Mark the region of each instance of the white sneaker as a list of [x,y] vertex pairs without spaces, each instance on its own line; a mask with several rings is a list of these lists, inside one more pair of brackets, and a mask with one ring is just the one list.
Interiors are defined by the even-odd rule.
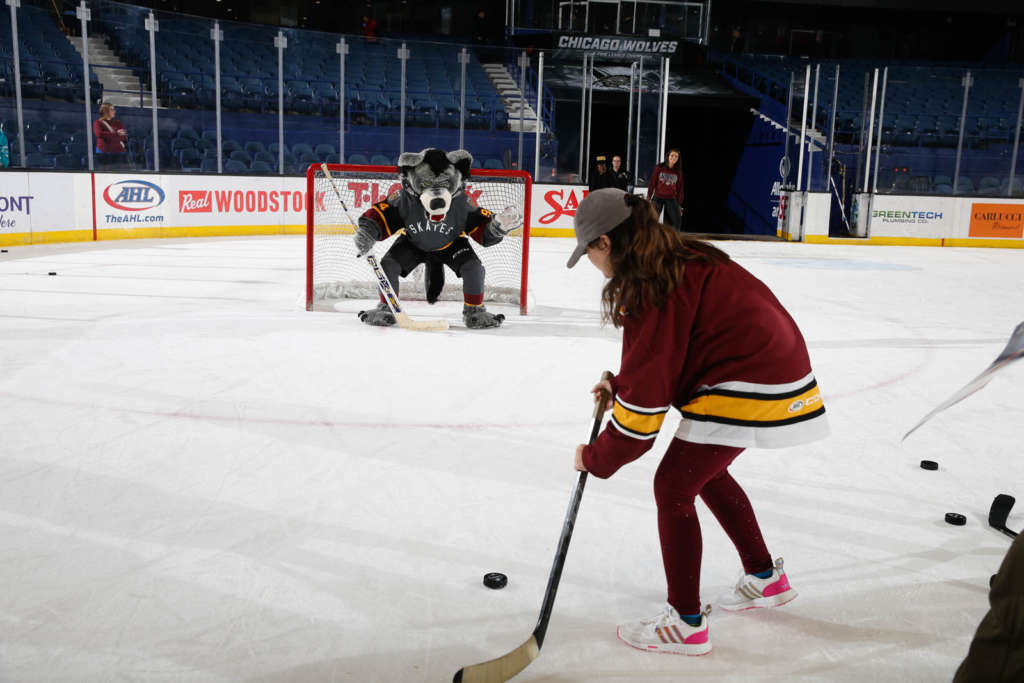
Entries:
[[701,614],[701,620],[698,626],[692,626],[682,619],[671,605],[666,604],[663,612],[655,617],[618,626],[618,638],[632,647],[646,651],[659,652],[697,656],[709,653],[712,648],[709,636],[709,617],[711,609],[709,604]]
[[720,606],[727,611],[736,611],[784,605],[797,597],[797,592],[791,588],[788,578],[783,568],[783,558],[776,559],[771,576],[763,579],[749,574],[742,575],[731,593],[720,600]]

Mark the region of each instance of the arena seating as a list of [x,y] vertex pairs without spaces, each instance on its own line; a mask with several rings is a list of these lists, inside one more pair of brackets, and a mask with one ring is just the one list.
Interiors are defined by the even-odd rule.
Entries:
[[[840,85],[836,110],[837,141],[847,143],[860,134],[864,105],[864,75],[889,66],[882,134],[883,144],[904,146],[937,147],[957,147],[964,90],[961,79],[969,68],[975,81],[969,94],[964,143],[970,147],[992,144],[1012,143],[1020,92],[1018,85],[1019,70],[994,69],[989,65],[938,66],[934,64],[899,63],[865,60],[825,60],[821,63],[821,78],[816,122],[819,129],[827,128],[830,114],[836,64],[840,67]],[[746,84],[784,104],[791,71],[801,78],[809,60],[766,56],[743,55],[723,58],[723,72],[728,76]]]
[[[23,97],[59,99],[69,101],[82,101],[84,94],[82,84],[83,60],[54,22],[48,8],[26,5],[18,9],[19,15],[18,33],[20,52],[20,66]],[[13,81],[12,34],[9,9],[5,6],[0,15],[0,96],[13,96]],[[90,84],[91,94],[98,102],[102,96],[102,88],[94,72],[90,68]]]
[[[170,108],[213,108],[215,100],[215,66],[209,21],[182,17],[161,19],[156,51],[159,96]],[[277,29],[225,22],[221,54],[222,107],[229,111],[276,112],[278,100],[278,54],[273,42]],[[297,114],[338,115],[341,98],[338,59],[335,48],[338,38],[332,34],[284,31],[289,40],[284,57],[284,110]],[[372,44],[350,39],[350,53],[346,60],[345,104],[352,120],[371,125],[400,125],[400,90],[401,64],[395,55],[398,42],[382,40]],[[417,43],[408,46],[413,56],[406,64],[406,125],[430,127],[458,127],[458,109],[452,94],[459,92],[461,77],[457,46]],[[145,14],[125,8],[123,12],[107,11],[101,24],[115,51],[130,65],[146,65],[149,60],[149,39],[144,27]],[[508,115],[475,54],[467,68],[467,108],[475,114],[467,118],[468,127],[507,129]]]
[[[400,124],[400,62],[395,55],[396,41],[368,43],[352,38],[346,64],[346,91],[341,94],[335,35],[285,30],[289,38],[284,61],[284,108],[286,116],[306,116],[320,128],[302,135],[313,142],[309,149],[289,150],[284,157],[286,173],[300,172],[306,163],[340,160],[334,145],[323,143],[323,117],[337,117],[343,97],[351,129],[367,126],[379,130]],[[156,44],[161,135],[158,156],[162,170],[207,170],[216,169],[215,76],[211,21],[161,13]],[[51,103],[55,99],[82,102],[82,61],[48,8],[24,5],[18,9],[23,97],[29,112],[25,120],[25,150],[33,167],[87,168],[87,136],[80,112]],[[277,143],[269,144],[266,123],[248,125],[237,118],[250,114],[276,114],[278,104],[277,51],[274,46],[275,28],[226,22],[221,47],[221,103],[226,122],[233,115],[234,130],[224,129],[224,158],[242,165],[246,172],[265,172],[264,165],[277,172]],[[455,58],[462,46],[415,42],[408,45],[414,57],[407,62],[406,127],[456,130],[459,125],[459,91],[462,69]],[[107,3],[93,11],[92,31],[106,37],[110,48],[146,81],[149,69],[149,36],[144,24],[148,9]],[[473,52],[467,70],[465,127],[469,130],[508,131],[508,114]],[[19,140],[13,104],[10,14],[0,11],[0,126],[11,136],[11,160],[19,160]],[[154,156],[151,125],[143,121],[149,112],[135,109],[136,119],[129,127],[129,159],[140,168],[152,167]],[[360,146],[361,134],[347,156],[359,160],[393,163],[399,150],[378,148],[379,137]],[[101,101],[103,89],[93,72],[90,81],[95,101]],[[123,121],[132,118],[132,109],[121,107],[118,114]],[[198,119],[199,126],[179,122]],[[231,156],[239,148],[247,155]],[[498,148],[484,151],[495,156]]]

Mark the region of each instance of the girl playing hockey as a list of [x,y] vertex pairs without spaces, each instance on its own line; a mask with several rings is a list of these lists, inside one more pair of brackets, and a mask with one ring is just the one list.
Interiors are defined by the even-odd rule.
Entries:
[[708,621],[710,606],[702,611],[699,590],[702,542],[694,501],[699,494],[738,549],[744,572],[731,595],[721,601],[723,610],[741,610],[782,605],[796,597],[779,558],[773,563],[748,498],[726,468],[746,448],[790,447],[827,436],[825,412],[802,335],[791,317],[764,284],[709,243],[684,239],[679,232],[659,222],[649,201],[610,187],[593,192],[581,201],[574,220],[578,244],[567,264],[570,269],[584,253],[608,279],[602,293],[603,317],[624,330],[621,366],[618,375],[594,387],[594,393],[604,389],[614,396],[610,423],[592,445],[579,445],[575,455],[575,468],[605,479],[652,447],[669,408],[679,409],[683,419],[659,466],[654,481],[660,541],[668,588],[667,606],[655,617],[619,626],[618,635],[626,644],[648,651],[701,655],[711,651]]

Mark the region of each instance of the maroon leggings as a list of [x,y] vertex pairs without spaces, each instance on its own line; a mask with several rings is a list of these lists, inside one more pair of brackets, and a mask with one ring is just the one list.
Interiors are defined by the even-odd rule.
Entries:
[[699,444],[673,439],[659,466],[654,479],[654,488],[658,514],[659,533],[668,588],[668,602],[681,614],[697,614],[700,610],[700,573],[702,554],[702,535],[695,508],[695,497],[699,494],[738,550],[745,573],[758,573],[772,568],[772,559],[767,549],[750,503],[745,493],[726,469],[744,449],[708,444]]

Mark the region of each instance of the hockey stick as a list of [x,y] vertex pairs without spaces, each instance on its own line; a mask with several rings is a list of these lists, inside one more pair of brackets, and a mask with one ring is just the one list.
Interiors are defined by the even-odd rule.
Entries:
[[1012,538],[1016,538],[1019,534],[1005,527],[1011,509],[1015,502],[1015,498],[1007,494],[999,494],[994,499],[990,509],[988,521],[991,527],[1000,531]]
[[[398,324],[401,328],[417,331],[442,331],[448,329],[448,321],[439,319],[433,320],[412,320],[402,309],[397,296],[387,277],[381,268],[374,255],[368,254],[365,259],[373,271],[377,280],[377,284],[382,296],[395,317]],[[359,224],[353,220],[339,190],[338,189],[326,163],[321,163],[321,169],[329,182],[348,220],[355,230]]]
[[[548,581],[537,624],[532,634],[521,646],[498,658],[462,668],[454,676],[453,683],[501,683],[514,677],[539,656],[553,608],[558,586],[565,561],[588,473],[584,471],[579,474],[578,481],[569,504]],[[593,443],[599,432],[606,405],[611,397],[603,390],[595,403],[589,443]],[[609,379],[613,374],[605,370],[601,379]]]
[[1024,357],[1024,321],[1015,328],[1006,346],[997,358],[983,372],[948,399],[930,412],[903,436],[903,440],[938,413],[956,404],[987,385],[994,374],[1014,361]]

